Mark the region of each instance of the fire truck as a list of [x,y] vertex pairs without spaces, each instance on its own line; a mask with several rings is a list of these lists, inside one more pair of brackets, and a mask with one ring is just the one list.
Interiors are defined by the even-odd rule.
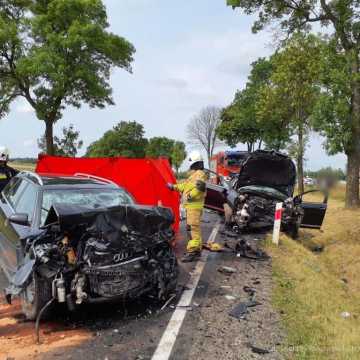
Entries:
[[225,177],[229,177],[239,173],[242,164],[246,159],[248,157],[249,153],[245,151],[222,151],[211,157],[210,162],[210,169],[214,175],[211,177],[211,181],[216,184],[219,182],[219,178],[215,174]]

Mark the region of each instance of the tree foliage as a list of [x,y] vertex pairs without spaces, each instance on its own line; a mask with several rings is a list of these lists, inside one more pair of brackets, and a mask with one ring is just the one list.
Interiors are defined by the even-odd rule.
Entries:
[[86,156],[93,157],[117,157],[119,156],[133,158],[142,158],[146,157],[153,158],[165,157],[168,158],[173,167],[178,171],[186,157],[185,143],[165,137],[154,137],[148,140],[144,136],[145,133],[143,125],[133,121],[128,122],[122,121],[111,130],[108,131],[98,140],[89,145],[87,149]]
[[186,150],[185,143],[181,141],[175,141],[172,148],[171,157],[172,166],[175,168],[177,175],[179,172],[179,170],[182,164],[186,158],[187,154]]
[[213,106],[209,106],[204,108],[195,116],[191,120],[187,127],[187,136],[190,143],[197,146],[202,147],[205,151],[207,155],[208,163],[210,163],[210,159],[212,156],[215,148],[220,142],[217,135],[217,129],[221,121],[220,116],[221,112],[220,108]]
[[272,67],[271,61],[264,58],[260,58],[255,62],[251,64],[252,68],[245,89],[236,92],[234,100],[228,107],[224,108],[221,114],[221,123],[218,128],[218,135],[220,139],[225,141],[229,146],[234,147],[239,143],[246,143],[249,152],[253,151],[256,143],[261,147],[265,134],[263,124],[260,123],[257,115],[257,109],[262,87],[266,85],[270,78]]
[[258,116],[265,127],[267,122],[278,124],[278,131],[285,133],[288,136],[294,136],[289,143],[289,148],[297,163],[299,184],[299,191],[303,192],[304,188],[303,183],[303,166],[307,135],[312,128],[312,123],[311,119],[313,111],[319,96],[319,76],[321,56],[321,49],[322,43],[320,39],[313,35],[307,35],[300,33],[295,33],[272,58],[273,66],[273,71],[269,83],[262,88],[261,99],[259,103]]
[[289,134],[286,127],[284,127],[283,118],[278,116],[276,107],[268,114],[263,114],[258,111],[263,96],[264,88],[270,84],[273,68],[272,59],[260,58],[252,64],[252,68],[245,89],[237,91],[233,103],[224,109],[221,116],[222,121],[218,129],[219,138],[227,142],[229,146],[234,147],[239,143],[246,143],[249,151],[254,151],[257,142],[259,149],[263,145],[269,149],[279,150],[284,148],[289,140]]
[[[253,31],[257,32],[270,23],[278,23],[287,34],[300,30],[309,29],[312,23],[318,23],[332,31],[332,35],[338,47],[337,52],[345,54],[349,64],[348,71],[351,94],[350,98],[351,106],[351,111],[346,129],[350,129],[350,136],[346,135],[347,151],[347,168],[346,207],[356,207],[360,206],[359,193],[360,144],[360,37],[360,9],[358,0],[340,0],[336,1],[322,0],[304,0],[300,1],[288,0],[277,0],[273,1],[263,0],[227,0],[228,5],[241,8],[246,14],[258,16],[253,26]],[[326,97],[323,103],[326,107]],[[326,110],[323,105],[319,108]]]
[[331,155],[338,153],[350,153],[352,148],[351,123],[352,102],[351,75],[350,70],[351,62],[347,54],[338,50],[335,39],[330,39],[326,46],[322,47],[320,75],[321,88],[322,90],[313,115],[315,129],[326,138],[324,145],[327,152]]
[[162,157],[171,157],[171,153],[174,145],[174,140],[170,139],[166,137],[152,137],[154,138],[150,138],[148,144],[146,148],[146,156],[149,157],[155,158]]
[[175,169],[177,173],[186,157],[185,145],[183,142],[174,140],[166,137],[154,137],[149,140],[146,150],[146,156],[149,157],[156,158],[160,157],[164,157],[168,158],[171,164]]
[[107,31],[108,26],[106,11],[101,0],[1,0],[0,12],[0,116],[4,116],[9,110],[10,103],[18,97],[24,98],[35,110],[37,118],[44,121],[46,125],[46,144],[48,153],[53,154],[53,124],[61,118],[63,109],[69,105],[79,108],[84,101],[92,107],[102,107],[113,103],[111,87],[109,83],[110,71],[112,67],[119,67],[131,71],[130,65],[133,59],[134,47],[125,39]]
[[[80,132],[75,130],[74,125],[71,124],[68,128],[64,127],[62,129],[62,137],[54,136],[54,155],[61,156],[71,157],[75,157],[80,149],[81,149],[83,145],[83,141],[79,140]],[[46,140],[44,134],[38,141],[38,146],[42,152],[46,152]]]
[[120,156],[132,158],[141,158],[145,157],[148,141],[144,136],[144,129],[142,125],[134,121],[126,122],[127,121],[122,121],[104,134],[100,139],[92,143],[87,149],[86,156],[93,157],[115,157]]

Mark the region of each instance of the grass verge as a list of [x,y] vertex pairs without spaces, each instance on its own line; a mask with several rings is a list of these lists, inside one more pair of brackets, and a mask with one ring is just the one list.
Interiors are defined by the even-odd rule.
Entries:
[[[301,231],[299,241],[294,241],[282,234],[280,247],[275,247],[268,243],[267,248],[273,259],[273,275],[275,286],[273,296],[273,303],[282,315],[283,322],[287,335],[287,342],[283,348],[284,355],[290,359],[303,360],[342,359],[351,360],[360,359],[360,284],[359,280],[360,268],[360,211],[345,210],[343,200],[343,188],[336,190],[330,198],[329,205],[322,232],[309,230]],[[325,248],[321,253],[313,252],[320,247]],[[349,313],[348,318],[344,313]],[[312,200],[318,200],[315,196]]]
[[32,163],[18,162],[20,163],[14,162],[10,162],[9,165],[14,168],[20,171],[34,171],[36,166],[37,165]]

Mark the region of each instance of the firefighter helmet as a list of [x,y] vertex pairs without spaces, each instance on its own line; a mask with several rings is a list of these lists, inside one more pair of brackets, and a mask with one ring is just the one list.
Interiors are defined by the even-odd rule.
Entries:
[[198,151],[192,151],[189,156],[189,165],[190,167],[196,163],[199,162],[203,162],[203,158],[200,152]]
[[4,146],[0,146],[0,162],[7,162],[9,159],[9,150],[5,147]]

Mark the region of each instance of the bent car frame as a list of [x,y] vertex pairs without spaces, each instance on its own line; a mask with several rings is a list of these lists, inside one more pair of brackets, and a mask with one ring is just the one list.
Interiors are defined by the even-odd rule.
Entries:
[[171,245],[174,234],[171,227],[174,220],[172,212],[169,208],[136,205],[134,199],[126,190],[107,180],[84,175],[65,176],[40,175],[32,173],[21,173],[10,180],[0,195],[0,265],[9,280],[9,285],[6,290],[6,297],[10,303],[13,296],[20,296],[23,312],[28,319],[35,320],[42,309],[51,301],[66,303],[69,309],[73,310],[82,303],[90,303],[137,297],[144,294],[149,294],[159,299],[163,299],[176,288],[178,274],[177,261]]
[[238,175],[222,181],[222,186],[207,184],[207,196],[205,202],[205,207],[225,214],[226,223],[238,232],[256,228],[263,228],[273,226],[276,203],[283,202],[282,223],[282,229],[296,239],[300,227],[320,229],[326,212],[328,196],[325,191],[323,202],[304,202],[304,195],[310,192],[315,192],[321,190],[312,190],[293,197],[296,183],[296,168],[292,160],[287,156],[278,152],[258,150],[251,154],[244,163]]

